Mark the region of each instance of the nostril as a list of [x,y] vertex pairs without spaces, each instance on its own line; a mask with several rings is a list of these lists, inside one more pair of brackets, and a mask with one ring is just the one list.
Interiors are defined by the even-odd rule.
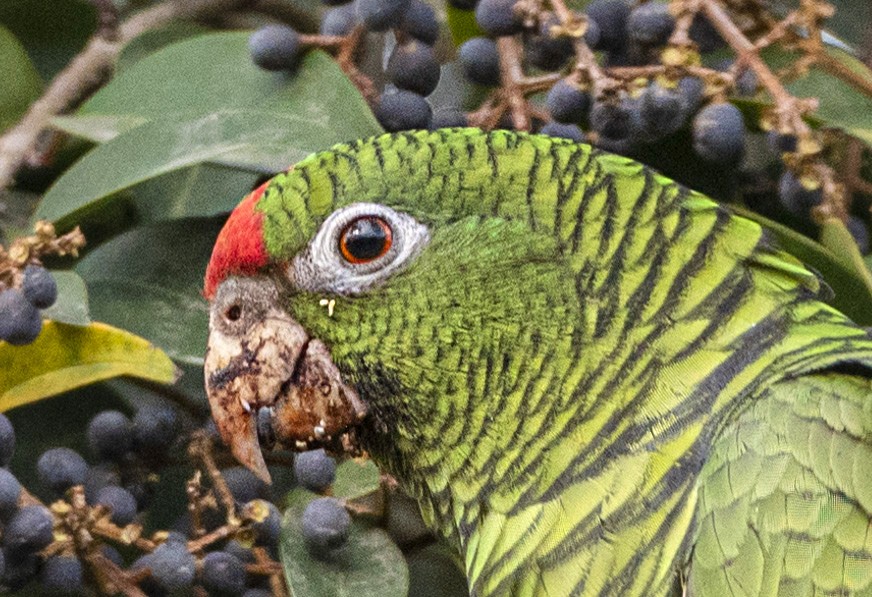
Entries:
[[225,312],[225,316],[227,320],[232,321],[237,321],[241,316],[241,307],[238,305],[231,305]]

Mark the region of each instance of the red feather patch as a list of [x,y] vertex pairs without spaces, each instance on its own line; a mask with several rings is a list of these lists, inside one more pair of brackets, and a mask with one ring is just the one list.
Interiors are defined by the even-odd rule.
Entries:
[[211,301],[219,284],[227,277],[233,275],[252,275],[267,264],[269,257],[265,247],[263,235],[263,213],[254,208],[270,182],[266,182],[252,192],[233,210],[217,238],[205,275],[203,296]]

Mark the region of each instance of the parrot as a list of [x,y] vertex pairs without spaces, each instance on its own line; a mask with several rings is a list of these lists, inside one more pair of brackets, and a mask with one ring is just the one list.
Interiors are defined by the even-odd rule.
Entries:
[[761,225],[627,157],[608,153],[574,141],[521,132],[462,129],[399,132],[345,143],[311,155],[254,190],[232,211],[216,239],[202,291],[210,303],[209,337],[204,368],[206,391],[217,428],[237,459],[266,480],[263,452],[277,446],[366,454],[417,502],[425,522],[456,552],[472,596],[872,596],[872,334],[827,303],[832,293],[818,274],[781,248]]

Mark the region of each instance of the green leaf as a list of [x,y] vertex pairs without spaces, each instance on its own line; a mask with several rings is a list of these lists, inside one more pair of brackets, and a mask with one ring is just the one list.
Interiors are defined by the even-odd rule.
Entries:
[[[0,24],[6,27],[21,41],[34,63],[43,80],[47,81],[53,78],[85,45],[96,28],[97,22],[96,11],[92,3],[85,0],[53,0],[49,2],[42,0],[3,0],[0,4]],[[4,85],[8,84],[8,80],[4,80]]]
[[872,286],[867,275],[860,269],[828,248],[783,225],[746,209],[731,204],[731,209],[740,215],[757,222],[771,233],[778,241],[781,247],[819,272],[835,294],[832,304],[860,325],[872,326]]
[[160,383],[173,383],[177,374],[172,362],[162,351],[137,336],[102,323],[92,323],[87,326],[78,326],[45,320],[42,332],[32,344],[18,347],[0,342],[0,412],[98,381],[122,375],[129,375]]
[[0,26],[0,79],[4,82],[0,89],[0,132],[15,124],[27,110],[32,102],[40,96],[43,86],[40,77],[23,47],[12,33],[4,27]]
[[55,116],[51,122],[53,127],[74,136],[97,143],[104,143],[123,133],[133,129],[147,122],[147,118],[136,116],[79,115],[81,116]]
[[[285,512],[280,543],[280,556],[291,593],[296,597],[320,597],[327,595],[334,597],[406,597],[408,589],[408,570],[402,553],[383,530],[369,527],[357,520],[353,520],[350,536],[347,543],[336,551],[330,559],[323,559],[313,556],[305,545],[300,526],[302,514],[309,500],[290,495],[288,501],[290,505]],[[291,494],[300,494],[302,490],[294,490]]]
[[[96,115],[133,116],[159,120],[170,114],[204,115],[235,109],[287,112],[316,126],[350,127],[352,131],[362,129],[368,134],[381,131],[364,100],[331,58],[321,51],[308,51],[295,73],[277,73],[264,71],[252,63],[248,47],[249,32],[223,32],[204,35],[171,45],[142,59],[98,92],[81,107],[80,115]],[[353,138],[351,131],[345,138]]]
[[88,310],[88,296],[84,281],[74,271],[52,271],[58,287],[58,296],[54,305],[42,311],[43,318],[74,325],[87,325],[91,322]]
[[76,269],[87,284],[92,317],[138,334],[162,348],[175,361],[193,365],[202,365],[208,334],[208,305],[201,295],[203,274],[215,239],[224,219],[220,218],[174,220],[138,227],[102,245],[80,260]]
[[475,14],[473,10],[466,10],[460,9],[448,4],[446,7],[447,22],[455,47],[459,47],[464,42],[471,38],[485,35],[475,20]]
[[854,271],[858,279],[863,281],[872,295],[872,276],[865,264],[864,259],[854,238],[843,222],[839,219],[830,217],[821,224],[820,243],[829,250],[842,264],[846,269]]
[[118,73],[124,72],[144,58],[169,45],[210,31],[207,27],[190,21],[174,21],[163,27],[146,31],[135,38],[125,46],[119,57],[116,69]]
[[375,463],[370,460],[359,461],[354,459],[347,459],[337,467],[336,476],[333,486],[333,495],[339,498],[353,499],[365,496],[379,490],[381,474]]

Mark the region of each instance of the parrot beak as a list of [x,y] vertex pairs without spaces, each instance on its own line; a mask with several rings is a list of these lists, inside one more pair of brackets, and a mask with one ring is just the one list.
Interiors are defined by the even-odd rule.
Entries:
[[210,331],[204,369],[207,394],[213,417],[222,438],[238,461],[269,483],[270,478],[261,449],[261,441],[267,444],[277,443],[295,449],[341,446],[347,450],[356,444],[349,429],[360,422],[366,414],[366,408],[354,389],[345,384],[325,345],[319,340],[310,338],[306,332],[280,305],[275,285],[265,277],[229,278],[219,286],[210,313]]

